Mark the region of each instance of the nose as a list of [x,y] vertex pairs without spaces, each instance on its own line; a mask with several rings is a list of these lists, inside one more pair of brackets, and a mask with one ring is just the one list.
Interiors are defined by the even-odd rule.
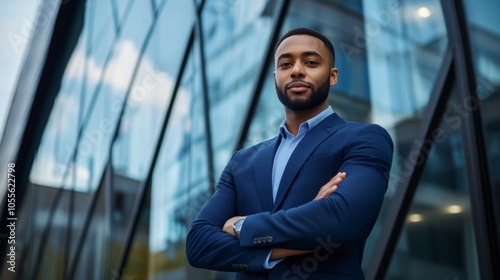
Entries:
[[293,66],[293,67],[290,74],[292,78],[302,77],[302,79],[305,75],[304,67],[303,67],[301,63],[295,63]]

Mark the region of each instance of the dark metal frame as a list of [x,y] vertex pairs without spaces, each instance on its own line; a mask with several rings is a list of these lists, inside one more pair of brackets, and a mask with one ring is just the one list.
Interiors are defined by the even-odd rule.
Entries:
[[244,145],[247,138],[251,123],[255,114],[256,109],[257,109],[261,93],[268,73],[267,72],[268,66],[267,62],[272,60],[274,56],[274,47],[281,30],[291,1],[289,0],[281,0],[278,10],[278,15],[275,19],[272,27],[271,34],[266,47],[266,51],[262,59],[263,63],[260,64],[259,73],[253,89],[249,105],[245,114],[245,118],[236,141],[234,151],[241,149]]
[[[30,171],[46,125],[60,86],[59,82],[68,61],[74,49],[83,24],[84,1],[75,1],[61,4],[57,1],[48,1],[41,6],[37,23],[47,29],[37,30],[32,42],[33,46],[30,49],[18,83],[16,94],[25,99],[18,102],[27,102],[29,98],[26,86],[30,87],[35,81],[39,83],[33,87],[33,96],[31,109],[23,124],[24,130],[20,142],[16,148],[16,155],[14,160],[16,164],[16,205],[19,210],[23,205]],[[43,43],[44,38],[39,38],[37,34],[45,34],[51,31],[55,34],[66,34],[67,44],[61,44],[57,37],[53,35],[47,43],[46,50],[40,51],[37,44]],[[24,273],[25,256],[23,254],[18,261],[17,273],[15,277],[19,279]],[[36,69],[30,68],[30,63],[37,64],[41,61],[45,62],[38,76],[34,76]],[[42,23],[53,21],[45,13],[56,12],[54,26],[48,26]],[[7,242],[0,242],[0,252],[5,252]],[[2,232],[6,227],[6,219],[2,219],[0,223]],[[7,213],[7,204],[2,207],[3,218]],[[24,246],[23,251],[31,245],[28,239]],[[16,114],[24,113],[16,109],[11,110]],[[14,100],[20,97],[16,96]],[[55,7],[55,11],[51,10]]]
[[[481,107],[477,104],[478,108],[472,111],[470,117],[463,119],[462,132],[468,176],[473,221],[478,254],[478,262],[482,279],[500,279],[500,257],[499,236],[495,226],[495,221],[492,197],[492,186],[484,138],[484,134],[480,111]],[[470,105],[466,103],[471,99],[479,104],[472,54],[472,49],[468,32],[468,23],[463,3],[458,0],[453,1],[441,0],[449,37],[450,44],[454,47],[454,52],[456,60],[455,67],[456,78],[455,82],[462,105],[467,109]]]
[[[462,1],[458,0],[440,0],[446,24],[449,43],[440,71],[435,82],[419,134],[420,143],[430,143],[422,146],[414,145],[408,154],[416,152],[423,162],[412,166],[411,175],[403,179],[398,186],[383,226],[382,232],[373,253],[371,262],[367,270],[367,279],[384,279],[387,271],[414,194],[425,165],[432,141],[424,141],[431,138],[432,132],[439,126],[439,122],[443,115],[445,106],[452,90],[457,90],[462,105],[467,108],[469,99],[479,102],[476,90],[476,84],[466,16]],[[500,258],[498,234],[495,227],[494,213],[490,178],[481,119],[480,107],[471,112],[471,117],[463,119],[462,133],[465,152],[472,212],[480,273],[482,279],[500,279]]]
[[444,111],[437,110],[437,108],[444,108],[450,94],[453,80],[451,71],[453,64],[453,56],[450,52],[446,52],[437,78],[430,95],[430,99],[425,111],[417,136],[419,143],[426,143],[423,145],[417,145],[416,141],[408,154],[411,155],[417,153],[416,159],[422,159],[416,164],[412,164],[409,172],[410,176],[402,177],[396,189],[392,202],[387,212],[381,234],[371,257],[371,262],[368,267],[366,273],[366,279],[383,279],[395,248],[414,194],[425,166],[431,141],[424,141],[427,139],[432,139],[432,132],[438,127],[444,113]]
[[[205,1],[203,0],[200,5],[199,9],[197,9],[196,17],[197,19],[195,25],[195,34],[197,35],[199,43],[199,50],[201,69],[202,86],[203,108],[204,121],[206,141],[207,161],[208,172],[209,176],[208,180],[209,186],[209,190],[212,194],[215,190],[214,170],[213,151],[212,138],[211,127],[210,108],[209,93],[209,89],[206,70],[206,62],[204,42],[203,28],[202,21],[202,14],[203,8]],[[193,0],[195,6],[197,1]]]

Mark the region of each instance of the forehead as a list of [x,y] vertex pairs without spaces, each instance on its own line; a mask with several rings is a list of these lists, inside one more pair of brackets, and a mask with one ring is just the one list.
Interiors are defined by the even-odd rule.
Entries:
[[275,58],[277,58],[282,54],[287,53],[294,54],[298,54],[310,51],[314,51],[325,57],[328,56],[328,52],[323,42],[319,39],[315,37],[308,35],[293,35],[283,40],[281,44],[278,47],[276,51]]

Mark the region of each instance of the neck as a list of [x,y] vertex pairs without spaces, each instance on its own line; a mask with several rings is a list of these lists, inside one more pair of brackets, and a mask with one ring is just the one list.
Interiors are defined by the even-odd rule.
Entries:
[[298,134],[299,126],[304,122],[314,117],[320,113],[328,107],[328,102],[321,105],[307,110],[295,111],[285,107],[285,118],[286,126],[289,132],[295,136]]

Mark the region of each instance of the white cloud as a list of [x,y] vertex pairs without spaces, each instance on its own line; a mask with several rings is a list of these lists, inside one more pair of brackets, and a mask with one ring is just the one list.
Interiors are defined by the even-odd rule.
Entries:
[[108,85],[116,92],[122,92],[126,90],[139,55],[139,53],[133,42],[127,40],[117,41],[113,51],[113,56],[109,62],[107,68],[105,69],[92,57],[87,57],[83,48],[78,48],[73,55],[68,64],[66,75],[71,78],[79,79],[83,79],[85,63],[86,62],[87,71],[86,75],[87,81],[94,85],[99,82],[103,71],[106,71],[103,82]]
[[110,85],[114,90],[118,92],[122,92],[126,90],[128,85],[136,63],[139,53],[134,43],[128,40],[124,40],[117,43],[114,48],[114,56],[112,57],[105,74],[104,82]]
[[[53,154],[46,153],[42,155],[38,155],[32,169],[30,176],[30,181],[35,184],[52,187],[61,187],[63,176],[66,170],[66,163],[61,163],[55,160]],[[86,166],[77,165],[74,170],[76,177],[76,186],[73,186],[76,191],[88,191],[88,184],[91,172]],[[67,184],[63,187],[68,188],[73,187]],[[73,182],[73,180],[66,180],[66,182]]]
[[83,49],[80,48],[75,51],[69,62],[66,72],[67,77],[78,79],[83,79],[84,75],[84,70],[85,64],[83,63],[87,62],[87,81],[92,84],[96,84],[99,80],[101,76],[102,72],[102,67],[97,64],[95,60],[91,57],[86,60],[85,62],[86,56]]
[[[94,85],[99,82],[103,71],[106,71],[103,82],[111,87],[115,93],[122,93],[127,89],[135,66],[140,53],[132,41],[124,40],[118,42],[115,46],[113,56],[105,69],[92,57],[87,57],[82,48],[78,48],[73,55],[68,65],[66,75],[71,78],[76,79],[84,79],[84,63],[87,62],[87,81]],[[141,61],[140,67],[133,86],[130,93],[130,106],[134,107],[138,106],[148,108],[164,108],[166,103],[170,98],[174,83],[173,78],[166,73],[156,68],[149,57],[144,56]]]

